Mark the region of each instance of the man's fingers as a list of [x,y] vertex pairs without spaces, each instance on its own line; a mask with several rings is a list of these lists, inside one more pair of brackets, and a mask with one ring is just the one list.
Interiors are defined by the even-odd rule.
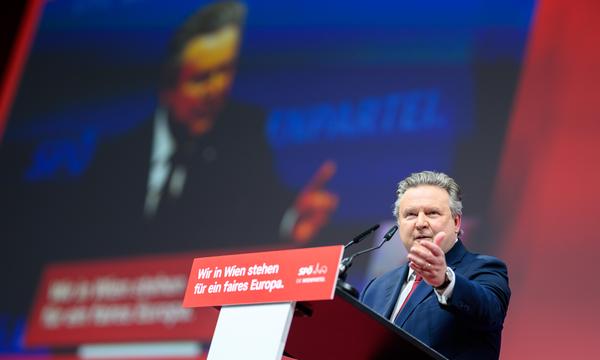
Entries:
[[[444,255],[444,253],[439,244],[426,241],[422,241],[420,245],[424,247],[431,252],[434,256],[438,257]],[[437,239],[437,234],[436,237]]]
[[299,194],[293,206],[299,215],[292,231],[292,235],[295,241],[304,243],[309,241],[326,223],[331,213],[337,208],[339,201],[338,196],[323,189],[326,183],[332,178],[336,171],[336,163],[330,160],[326,160],[320,167],[308,183]]
[[434,239],[436,240],[435,242],[425,241],[421,241],[413,245],[408,254],[409,266],[419,274],[429,285],[439,285],[445,273],[446,265],[445,256],[442,250],[438,245],[440,236],[443,240],[444,234],[441,235],[437,234]]
[[434,237],[433,241],[437,246],[441,247],[441,245],[443,241],[446,236],[446,233],[442,231],[442,232],[437,233]]
[[309,192],[314,191],[323,188],[326,183],[332,178],[336,171],[336,166],[335,162],[331,160],[327,160],[322,164],[302,191]]
[[413,256],[423,260],[425,262],[432,263],[436,263],[440,261],[432,254],[430,250],[429,250],[423,246],[413,246],[411,249],[409,254]]
[[416,271],[418,274],[422,275],[424,274],[426,270],[425,267],[421,266],[420,265],[416,263],[411,261],[410,263],[409,261],[409,267]]
[[329,212],[336,208],[339,201],[338,195],[323,191],[316,191],[314,192],[305,192],[300,194],[297,200],[297,210],[301,212],[307,211],[324,211]]
[[418,274],[422,276],[428,283],[434,278],[438,275],[437,274],[438,270],[433,267],[421,266],[416,263],[412,262],[409,262],[408,266],[412,269]]
[[434,261],[433,262],[425,260],[426,259],[416,257],[409,254],[408,258],[409,262],[413,263],[417,266],[425,271],[432,271],[440,266],[443,263],[441,263]]

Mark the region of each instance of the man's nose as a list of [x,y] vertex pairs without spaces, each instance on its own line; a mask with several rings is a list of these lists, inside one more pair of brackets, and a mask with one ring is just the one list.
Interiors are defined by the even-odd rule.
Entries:
[[209,78],[207,82],[207,88],[209,93],[214,96],[222,93],[226,89],[230,82],[231,75],[226,72],[221,71],[217,72],[214,72]]
[[425,215],[423,212],[419,212],[418,217],[417,215],[416,227],[420,229],[424,228],[428,226]]

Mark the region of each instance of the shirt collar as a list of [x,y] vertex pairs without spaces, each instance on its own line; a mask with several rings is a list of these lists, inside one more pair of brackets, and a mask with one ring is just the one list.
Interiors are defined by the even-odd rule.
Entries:
[[168,125],[167,110],[161,107],[156,110],[154,118],[154,132],[152,149],[151,162],[167,162],[175,151],[176,149],[176,143]]
[[406,282],[409,282],[414,280],[416,276],[416,275],[415,271],[411,268],[409,268],[409,272],[408,273]]

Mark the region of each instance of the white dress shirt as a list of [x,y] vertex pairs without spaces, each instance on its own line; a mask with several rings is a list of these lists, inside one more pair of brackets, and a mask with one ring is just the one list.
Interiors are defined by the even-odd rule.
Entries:
[[180,194],[185,183],[186,173],[186,168],[181,166],[173,170],[169,184],[165,184],[168,180],[172,165],[170,159],[175,152],[177,145],[169,129],[167,115],[167,111],[160,107],[156,112],[154,119],[154,133],[153,137],[149,172],[148,176],[147,187],[144,209],[144,214],[149,217],[155,216],[161,199],[164,195],[166,188],[170,195],[176,197]]

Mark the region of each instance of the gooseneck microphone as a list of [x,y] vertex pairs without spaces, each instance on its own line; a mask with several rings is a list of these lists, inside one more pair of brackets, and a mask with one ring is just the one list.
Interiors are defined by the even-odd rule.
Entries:
[[345,245],[344,244],[344,249],[346,249],[352,245],[357,244],[361,241],[368,235],[378,229],[381,226],[378,224],[376,224],[371,227],[356,236],[349,242]]
[[365,249],[354,254],[349,257],[344,258],[341,263],[340,266],[338,278],[345,282],[346,274],[348,270],[351,266],[353,262],[354,258],[361,255],[378,249],[383,246],[383,244],[390,240],[397,230],[399,226],[393,225],[384,236],[381,242],[376,246],[369,248]]

